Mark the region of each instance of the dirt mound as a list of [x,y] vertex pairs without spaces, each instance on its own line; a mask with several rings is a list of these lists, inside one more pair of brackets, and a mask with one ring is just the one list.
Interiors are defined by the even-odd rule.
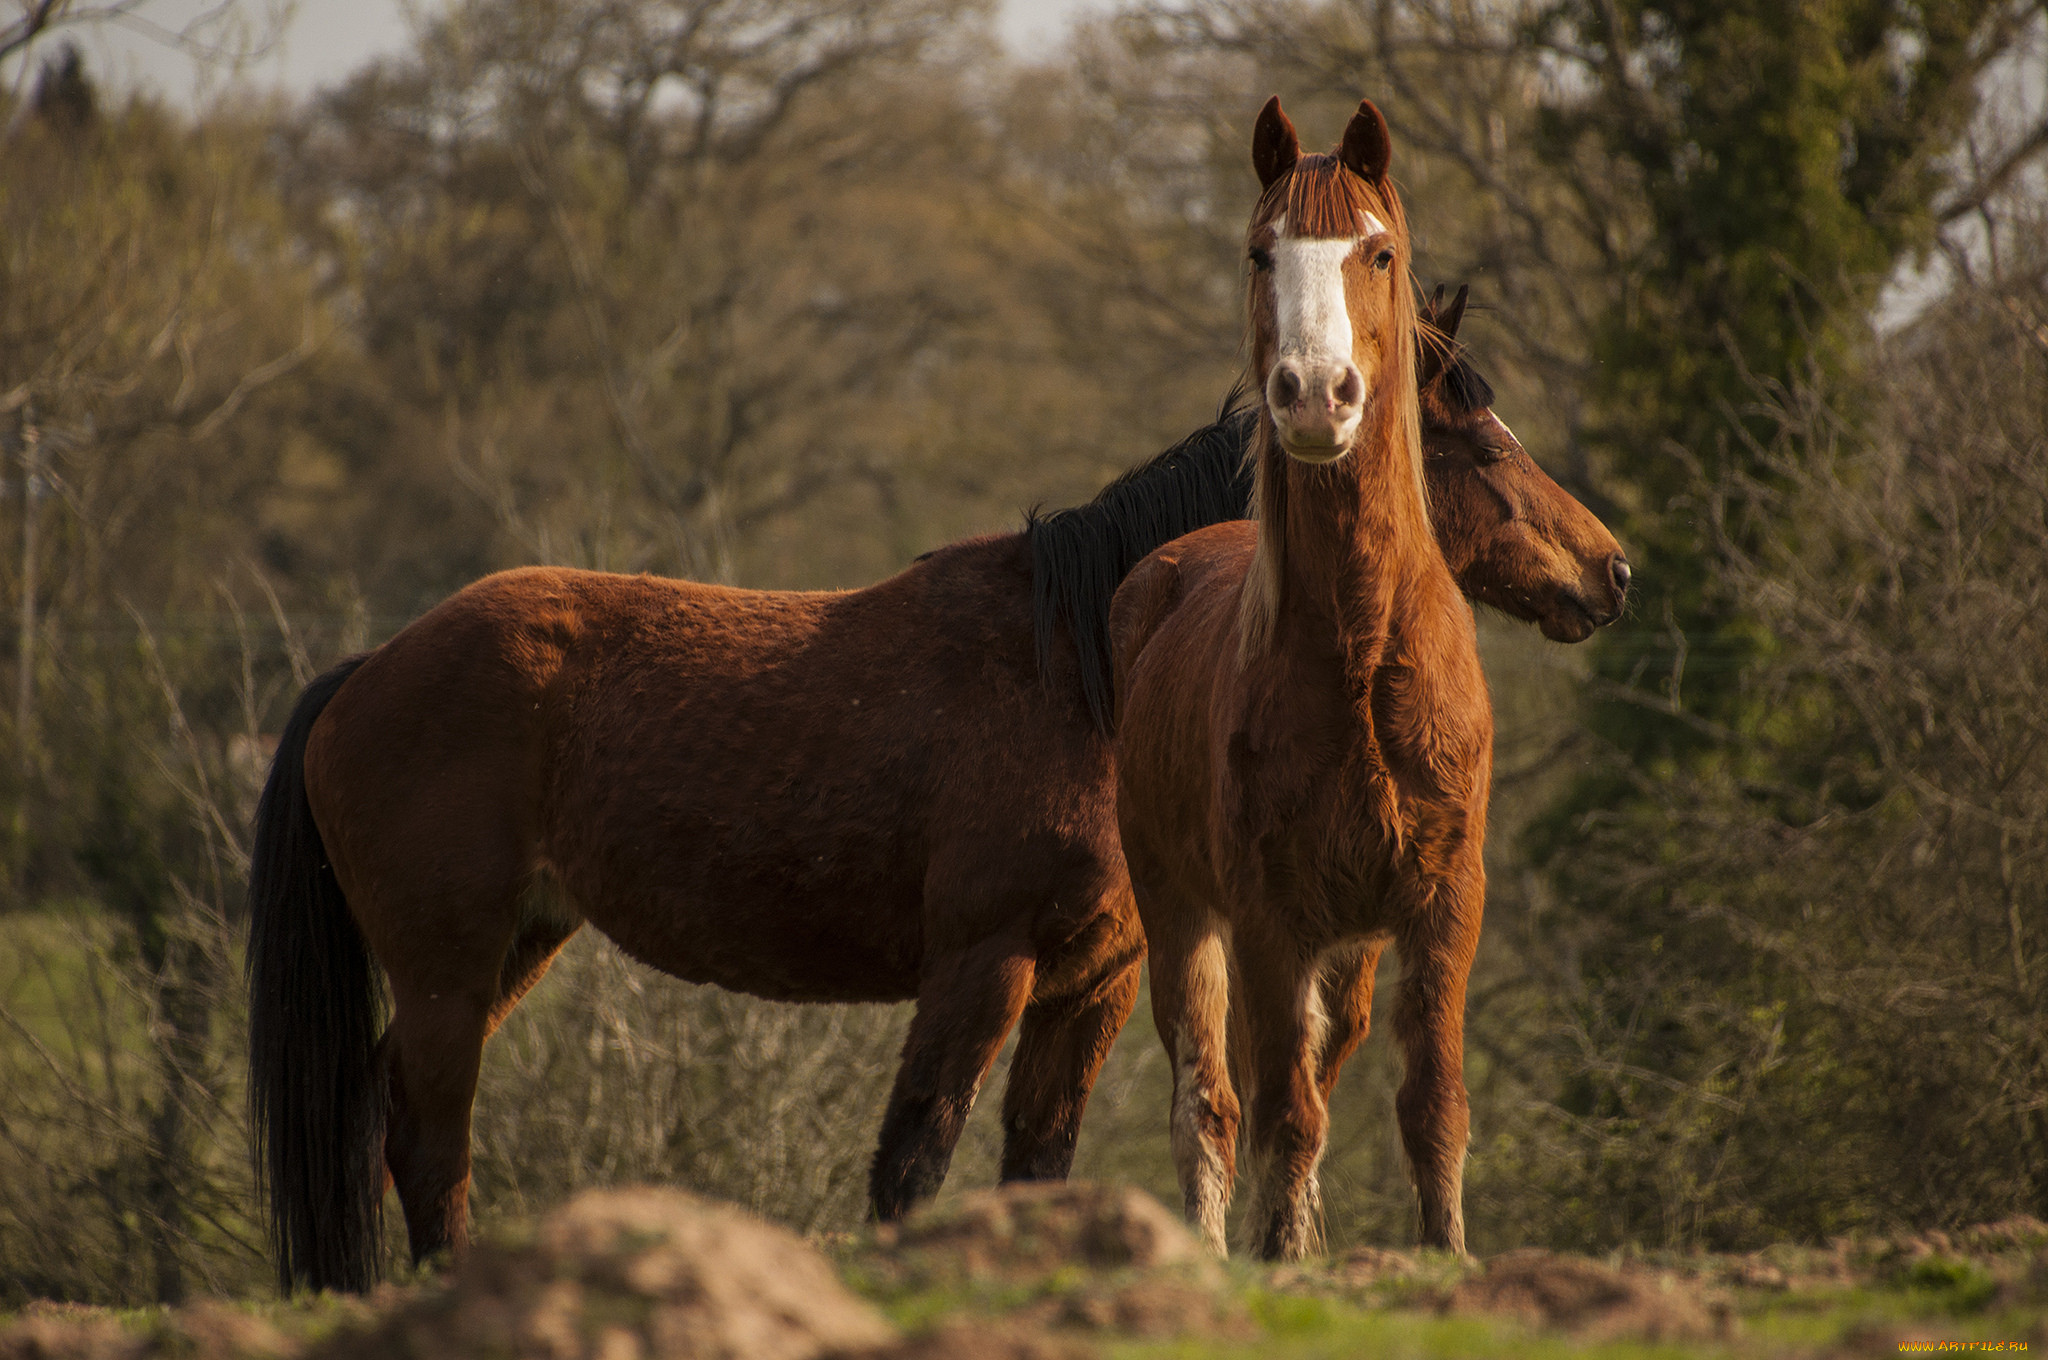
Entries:
[[1345,1286],[1355,1288],[1365,1287],[1390,1279],[1402,1279],[1414,1276],[1419,1272],[1418,1262],[1412,1254],[1394,1250],[1370,1247],[1356,1247],[1331,1262],[1331,1273],[1338,1282]]
[[1241,1307],[1210,1284],[1199,1284],[1169,1272],[1107,1284],[1093,1283],[1048,1298],[1013,1315],[1023,1322],[1050,1328],[1158,1340],[1191,1337],[1238,1340],[1251,1339],[1258,1334]]
[[651,1355],[676,1360],[806,1360],[835,1352],[873,1350],[895,1342],[892,1327],[844,1289],[822,1258],[793,1234],[725,1206],[672,1189],[639,1187],[587,1192],[545,1219],[529,1243],[479,1245],[460,1263],[447,1287],[402,1306],[369,1331],[339,1338],[314,1352],[318,1360],[433,1360],[473,1354],[519,1360],[628,1360]]
[[1531,1326],[1561,1328],[1587,1340],[1634,1338],[1665,1341],[1726,1338],[1733,1331],[1734,1317],[1727,1305],[1671,1274],[1635,1267],[1617,1269],[1586,1258],[1533,1249],[1508,1252],[1488,1262],[1482,1271],[1458,1284],[1446,1301],[1444,1310],[1512,1317]]
[[[444,1283],[404,1291],[387,1289],[345,1306],[343,1329],[310,1347],[258,1317],[217,1304],[202,1304],[160,1317],[146,1333],[125,1328],[108,1310],[36,1304],[0,1332],[0,1360],[463,1360],[902,1360],[1076,1360],[1088,1352],[1025,1327],[954,1325],[907,1339],[844,1287],[823,1257],[795,1235],[730,1208],[669,1188],[635,1187],[585,1193],[546,1218],[527,1238],[477,1245]],[[1142,1233],[1129,1230],[1124,1256],[1147,1253]],[[1097,1238],[1096,1254],[1119,1250],[1105,1238]],[[1096,1227],[1106,1234],[1118,1221],[1109,1214]]]
[[142,1360],[174,1356],[189,1360],[287,1360],[303,1349],[266,1321],[219,1304],[200,1303],[168,1315],[146,1334],[125,1329],[108,1310],[75,1305],[39,1302],[30,1304],[18,1321],[0,1331],[0,1360]]
[[91,1315],[99,1310],[81,1310],[76,1314],[32,1304],[25,1316],[0,1331],[0,1360],[125,1360],[145,1354],[145,1341],[128,1333],[109,1317]]
[[1173,1266],[1208,1267],[1207,1256],[1181,1221],[1150,1195],[1129,1186],[1085,1183],[1025,1183],[972,1194],[947,1207],[928,1210],[895,1227],[878,1230],[877,1245],[886,1258],[919,1279],[971,1278],[1018,1281],[1081,1265],[1097,1270],[1150,1269]]
[[1791,1288],[1791,1278],[1784,1269],[1768,1260],[1762,1253],[1750,1253],[1745,1255],[1730,1258],[1720,1267],[1717,1277],[1724,1283],[1745,1289],[1766,1292],[1781,1292]]
[[884,1296],[934,1289],[958,1291],[1003,1314],[1002,1327],[1159,1339],[1192,1336],[1245,1338],[1253,1332],[1241,1305],[1222,1288],[1223,1272],[1174,1214],[1144,1192],[1125,1186],[1083,1183],[1009,1185],[926,1210],[900,1225],[883,1227],[856,1253],[850,1268]]
[[1447,1257],[1425,1261],[1413,1253],[1361,1245],[1338,1255],[1267,1267],[1266,1287],[1276,1292],[1306,1297],[1340,1297],[1367,1307],[1410,1306],[1434,1307],[1464,1272]]

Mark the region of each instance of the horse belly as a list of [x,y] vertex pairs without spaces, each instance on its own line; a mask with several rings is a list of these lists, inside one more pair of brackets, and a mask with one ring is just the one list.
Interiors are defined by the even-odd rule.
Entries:
[[728,874],[715,884],[703,881],[629,901],[605,899],[587,918],[632,957],[686,981],[710,984],[774,1000],[805,1002],[889,1002],[915,998],[920,976],[916,903],[883,903],[871,894],[795,890],[776,882],[749,881],[744,875]]
[[921,948],[919,875],[901,865],[900,848],[874,844],[835,847],[799,833],[816,828],[681,816],[651,835],[645,829],[611,836],[601,824],[554,838],[549,860],[564,889],[588,920],[631,956],[680,978],[782,1001],[890,1001],[915,996]]
[[562,766],[549,819],[546,858],[587,919],[638,959],[684,979],[783,1000],[838,1001],[897,1000],[915,995],[919,975],[925,859],[914,783],[848,754],[849,747],[771,720],[751,721],[740,704],[721,713],[704,705],[675,723],[590,733]]

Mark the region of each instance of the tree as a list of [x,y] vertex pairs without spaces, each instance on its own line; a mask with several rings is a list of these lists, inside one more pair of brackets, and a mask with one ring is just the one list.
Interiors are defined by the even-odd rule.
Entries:
[[1748,453],[1764,430],[1747,412],[1756,379],[1784,385],[1810,371],[1846,377],[1866,351],[1877,296],[1902,260],[1931,246],[1943,202],[1973,193],[1949,157],[1971,122],[1985,75],[2042,16],[2037,5],[1984,0],[1931,4],[1614,4],[1569,0],[1539,9],[1529,24],[1536,48],[1561,63],[1560,93],[1541,110],[1538,147],[1583,208],[1615,278],[1590,336],[1588,386],[1594,403],[1584,438],[1607,451],[1606,466],[1632,494],[1626,529],[1642,560],[1641,626],[1600,655],[1608,700],[1593,722],[1639,768],[1712,751],[1716,728],[1741,731],[1762,717],[1734,705],[1737,676],[1767,642],[1713,587],[1700,489],[1754,468]]
[[1772,432],[1744,449],[1747,468],[1701,499],[1718,585],[1773,643],[1734,679],[1734,700],[1766,716],[1742,748],[1743,765],[1701,763],[1640,787],[1629,803],[1584,816],[1570,848],[1589,906],[1576,920],[1583,967],[1560,980],[1574,1024],[1561,1045],[1558,1122],[1541,1155],[1562,1194],[1555,1231],[1573,1240],[1646,1239],[1726,1245],[1912,1226],[1954,1227],[2048,1207],[2048,1053],[2041,1044],[2043,904],[2048,895],[2048,731],[2043,731],[2044,443],[2048,429],[2048,298],[2037,238],[2009,272],[1961,286],[1881,346],[1854,388],[1829,388],[1821,378],[1754,391],[1745,412]]
[[[1183,300],[1158,284],[1177,259],[1150,237],[1160,220],[1144,210],[1083,218],[1108,195],[1059,184],[1042,124],[1032,145],[1008,134],[1003,82],[969,5],[931,0],[834,0],[814,21],[768,24],[749,6],[613,6],[585,0],[551,6],[465,5],[427,33],[415,54],[365,72],[296,127],[285,167],[307,229],[346,269],[385,436],[409,452],[357,456],[432,487],[439,531],[385,541],[432,543],[445,559],[388,565],[409,610],[491,565],[535,559],[806,586],[869,580],[937,542],[1004,521],[1039,494],[1046,468],[1087,467],[1077,486],[1146,454],[1214,405],[1228,381],[1229,322],[1207,333],[1208,372],[1162,361],[1156,317]],[[380,516],[406,499],[388,484],[374,494]]]
[[129,1026],[152,1040],[140,1054],[93,1062],[89,1028],[70,1031],[74,1044],[11,1049],[0,1154],[9,1212],[0,1215],[0,1274],[121,1301],[168,1300],[236,1275],[237,1218],[246,1182],[223,1055],[235,1044],[228,925],[240,895],[240,800],[250,776],[251,713],[291,679],[283,657],[258,645],[221,604],[220,579],[252,555],[286,444],[278,430],[331,325],[256,153],[262,129],[229,113],[196,127],[142,100],[106,109],[76,61],[56,62],[27,114],[13,122],[0,201],[0,406],[10,435],[6,553],[0,589],[20,606],[6,764],[5,908],[42,908],[41,923],[91,941],[80,993],[51,984],[53,1007],[92,1027],[91,1012],[66,1006],[94,999],[102,1055]]

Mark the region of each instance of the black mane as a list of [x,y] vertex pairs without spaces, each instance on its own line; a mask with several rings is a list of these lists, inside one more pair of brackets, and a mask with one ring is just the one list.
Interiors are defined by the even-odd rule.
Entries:
[[1084,698],[1099,730],[1110,731],[1113,709],[1113,679],[1107,632],[1109,605],[1120,582],[1143,557],[1163,544],[1206,525],[1248,518],[1253,474],[1246,456],[1258,414],[1241,389],[1230,393],[1216,422],[1193,433],[1169,449],[1118,477],[1086,504],[1043,515],[1033,509],[1024,525],[1032,556],[1034,630],[1041,680],[1051,685],[1055,631],[1064,626],[1076,649]]
[[1422,372],[1431,376],[1421,377],[1423,389],[1438,388],[1444,403],[1456,414],[1470,414],[1492,407],[1495,394],[1487,380],[1470,362],[1468,349],[1456,338],[1467,310],[1486,310],[1483,306],[1468,303],[1470,285],[1462,285],[1448,307],[1444,302],[1444,286],[1439,284],[1433,295],[1423,298],[1419,310]]
[[1465,347],[1453,341],[1452,357],[1438,380],[1447,406],[1459,414],[1468,414],[1489,408],[1494,404],[1495,394],[1489,382],[1471,363]]

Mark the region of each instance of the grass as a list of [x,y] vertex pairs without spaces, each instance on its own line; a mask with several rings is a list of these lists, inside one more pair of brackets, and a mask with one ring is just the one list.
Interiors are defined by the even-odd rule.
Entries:
[[138,999],[127,990],[110,960],[118,944],[116,931],[101,913],[84,907],[75,912],[57,910],[9,914],[0,919],[0,1015],[17,1034],[53,1051],[75,1049],[83,1032],[126,1061],[138,1062],[146,1040],[147,1016]]
[[1232,1360],[1268,1357],[1274,1360],[1347,1360],[1364,1355],[1381,1360],[1449,1360],[1467,1357],[1497,1357],[1530,1360],[1588,1356],[1600,1360],[1676,1360],[1710,1353],[1678,1346],[1635,1343],[1589,1344],[1562,1336],[1540,1334],[1518,1324],[1466,1317],[1438,1318],[1407,1312],[1365,1311],[1334,1304],[1315,1310],[1297,1310],[1274,1326],[1261,1317],[1262,1331],[1256,1338],[1235,1341],[1181,1340],[1163,1343],[1117,1343],[1104,1348],[1104,1356],[1116,1360]]
[[[1382,1360],[1540,1360],[1587,1357],[1591,1360],[1793,1360],[1842,1354],[1896,1354],[1905,1341],[2048,1346],[2048,1260],[2024,1251],[1982,1260],[1936,1252],[1904,1266],[1874,1252],[1851,1277],[1784,1288],[1721,1286],[1734,1320],[1728,1336],[1712,1340],[1646,1340],[1532,1327],[1513,1318],[1446,1312],[1442,1303],[1469,1268],[1423,1257],[1419,1274],[1350,1289],[1298,1269],[1230,1264],[1216,1287],[1236,1325],[1163,1340],[1096,1332],[1090,1340],[1106,1360],[1314,1360],[1367,1355]],[[994,1322],[1046,1317],[1064,1294],[1116,1287],[1116,1278],[1065,1270],[1033,1280],[956,1282],[937,1288],[892,1291],[862,1269],[857,1249],[841,1263],[850,1284],[876,1300],[894,1323],[914,1333],[962,1317]],[[1676,1273],[1710,1280],[1725,1277],[1736,1258],[1690,1257]],[[1810,1266],[1842,1260],[1828,1252],[1787,1250]]]

